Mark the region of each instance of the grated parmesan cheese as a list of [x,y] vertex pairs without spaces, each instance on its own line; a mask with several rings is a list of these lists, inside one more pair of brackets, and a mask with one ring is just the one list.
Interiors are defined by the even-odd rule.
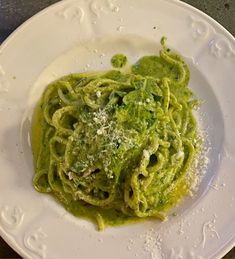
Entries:
[[101,97],[101,93],[102,92],[98,91],[97,90],[96,95],[98,98]]
[[184,156],[184,152],[183,151],[179,151],[178,153],[177,151],[176,158],[177,160]]

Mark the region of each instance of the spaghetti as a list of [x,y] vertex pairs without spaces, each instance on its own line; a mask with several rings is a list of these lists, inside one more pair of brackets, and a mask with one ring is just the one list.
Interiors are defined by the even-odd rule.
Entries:
[[[186,194],[190,187],[187,181],[187,173],[197,153],[197,145],[198,139],[197,126],[192,110],[197,102],[188,87],[189,77],[189,70],[181,57],[167,49],[163,38],[162,43],[163,47],[159,56],[147,56],[142,58],[126,73],[116,70],[101,73],[79,74],[68,75],[50,84],[46,89],[35,112],[35,122],[32,129],[33,149],[35,167],[34,186],[37,191],[51,193],[71,212],[77,216],[85,217],[97,222],[99,229],[103,229],[106,225],[116,225],[147,217],[165,218],[165,211],[174,205]],[[126,59],[121,55],[122,61]]]

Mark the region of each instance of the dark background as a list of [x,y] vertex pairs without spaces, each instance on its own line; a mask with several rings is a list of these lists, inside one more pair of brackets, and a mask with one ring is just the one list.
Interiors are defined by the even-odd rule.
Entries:
[[[48,6],[59,1],[57,0],[0,0],[0,43],[12,32],[21,24],[26,20],[36,13]],[[212,17],[225,27],[229,31],[235,36],[235,0],[185,0],[183,1],[192,5],[206,13]],[[20,258],[4,241],[0,238],[0,258]],[[223,258],[231,258],[235,259],[235,247]]]

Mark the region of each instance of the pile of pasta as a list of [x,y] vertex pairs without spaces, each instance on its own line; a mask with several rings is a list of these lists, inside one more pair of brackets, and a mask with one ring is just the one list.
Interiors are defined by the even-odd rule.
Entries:
[[166,211],[179,201],[187,192],[190,188],[187,178],[187,174],[197,154],[198,131],[197,126],[193,113],[193,109],[197,103],[188,87],[189,77],[189,71],[186,65],[179,55],[172,53],[164,44],[159,56],[148,56],[142,58],[125,73],[118,70],[113,70],[101,73],[73,74],[64,77],[52,83],[46,88],[38,106],[36,114],[37,120],[37,135],[38,143],[33,150],[35,162],[35,175],[33,181],[36,190],[52,194],[70,211],[77,216],[86,217],[98,223],[99,229],[103,229],[107,225],[123,224],[139,218],[154,217],[164,219]]

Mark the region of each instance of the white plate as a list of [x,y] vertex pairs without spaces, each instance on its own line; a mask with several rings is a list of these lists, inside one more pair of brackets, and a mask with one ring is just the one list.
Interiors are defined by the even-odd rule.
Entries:
[[[235,40],[229,33],[213,20],[201,12],[179,1],[161,0],[94,0],[90,1],[70,0],[57,3],[33,17],[8,38],[0,48],[0,163],[1,167],[0,180],[0,232],[3,237],[18,253],[27,258],[97,258],[102,259],[163,258],[208,259],[222,257],[235,244],[235,173],[235,136],[234,132],[235,116],[234,88],[235,76]],[[49,196],[37,193],[32,186],[33,166],[28,136],[30,129],[30,115],[34,106],[46,84],[55,78],[70,72],[79,72],[87,70],[101,70],[110,68],[109,58],[116,52],[125,53],[133,64],[140,56],[158,52],[159,42],[162,35],[168,36],[168,45],[179,51],[188,62],[191,72],[190,86],[199,98],[205,100],[199,113],[201,127],[205,130],[208,149],[209,164],[197,194],[193,198],[189,198],[176,209],[178,217],[170,217],[168,222],[149,221],[131,225],[108,229],[101,233],[97,231],[94,225],[88,221],[76,218],[69,214]]]

